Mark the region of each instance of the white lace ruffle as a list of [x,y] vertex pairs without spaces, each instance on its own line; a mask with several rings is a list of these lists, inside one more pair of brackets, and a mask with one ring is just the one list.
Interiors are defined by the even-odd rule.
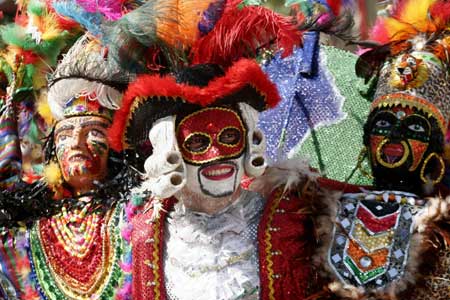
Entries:
[[261,196],[255,193],[245,191],[237,202],[218,214],[211,216],[186,210],[182,204],[177,204],[174,211],[170,213],[166,227],[165,264],[164,268],[167,292],[169,300],[199,299],[204,300],[221,299],[225,300],[238,299],[259,299],[259,278],[257,244],[257,228],[264,204]]

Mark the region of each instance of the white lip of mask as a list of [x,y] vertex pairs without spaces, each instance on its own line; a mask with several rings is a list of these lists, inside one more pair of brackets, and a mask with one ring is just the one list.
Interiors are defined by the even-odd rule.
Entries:
[[218,198],[232,195],[238,189],[244,173],[244,154],[239,157],[232,160],[218,161],[200,166],[196,166],[186,163],[187,182],[191,191],[200,195],[206,195],[211,197]]

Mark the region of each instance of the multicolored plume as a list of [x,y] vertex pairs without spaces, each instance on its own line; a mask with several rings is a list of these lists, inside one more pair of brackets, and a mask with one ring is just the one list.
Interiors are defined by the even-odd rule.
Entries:
[[[1,95],[0,106],[4,106],[0,112],[0,129],[3,138],[0,144],[0,167],[2,175],[0,179],[0,186],[12,187],[19,181],[19,177],[25,178],[39,162],[40,158],[39,145],[46,134],[46,125],[37,111],[37,98],[47,87],[47,75],[56,64],[61,53],[73,42],[79,31],[77,24],[56,15],[46,0],[31,0],[27,1],[17,1],[18,7],[14,23],[0,27],[0,36],[4,46],[0,51],[0,74],[3,81],[1,86],[7,90],[6,95]],[[21,146],[29,144],[33,146],[21,150]],[[51,122],[50,118],[45,119]]]
[[382,44],[404,41],[422,37],[424,42],[418,46],[437,46],[438,36],[448,29],[448,25],[450,25],[450,2],[443,0],[405,0],[398,2],[397,6],[392,11],[391,16],[378,18],[377,22],[372,31],[371,35],[371,39]]
[[[77,35],[71,32],[76,32],[76,24],[71,24],[59,18],[47,5],[45,1],[36,0],[32,0],[22,4],[16,18],[15,23],[8,24],[0,29],[0,36],[6,45],[6,49],[1,53],[1,57],[14,72],[16,79],[16,89],[26,86],[31,88],[38,89],[46,86],[46,74],[50,71],[49,67],[55,66],[58,57],[64,48],[70,45]],[[71,31],[66,28],[70,27]]]
[[426,51],[435,55],[443,64],[450,64],[450,35],[448,31],[450,24],[450,2],[445,0],[404,0],[398,2],[396,6],[392,9],[389,16],[380,16],[377,20],[369,37],[371,41],[371,50],[362,54],[356,66],[356,71],[359,76],[363,77],[367,80],[375,76],[388,56],[394,56],[411,51]]
[[79,1],[73,0],[66,0],[55,3],[55,9],[62,14],[69,16],[82,23],[91,18],[88,22],[93,23],[95,28],[94,32],[108,48],[111,56],[115,58],[131,70],[135,72],[147,72],[153,69],[165,68],[174,69],[181,65],[201,63],[218,63],[225,66],[235,60],[242,57],[255,57],[255,53],[262,48],[274,47],[285,50],[284,55],[291,53],[293,47],[301,43],[301,35],[290,18],[279,15],[269,9],[255,5],[246,5],[248,1],[236,0],[210,0],[206,1],[190,0],[162,0],[148,1],[136,9],[124,15],[116,21],[109,21],[101,14],[100,10],[95,12]]

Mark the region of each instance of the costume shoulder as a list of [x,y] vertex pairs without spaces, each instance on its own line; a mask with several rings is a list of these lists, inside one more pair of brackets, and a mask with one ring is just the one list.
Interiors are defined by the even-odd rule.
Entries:
[[[339,199],[340,193],[322,187],[319,183],[319,173],[311,168],[305,159],[297,158],[292,158],[278,163],[272,166],[268,167],[263,175],[257,178],[250,184],[249,189],[259,193],[266,197],[267,197],[281,190],[282,194],[286,195],[290,194],[301,195],[303,200],[306,195],[311,195],[314,200],[315,204],[319,204],[325,201],[325,199]],[[318,200],[323,199],[323,201]]]

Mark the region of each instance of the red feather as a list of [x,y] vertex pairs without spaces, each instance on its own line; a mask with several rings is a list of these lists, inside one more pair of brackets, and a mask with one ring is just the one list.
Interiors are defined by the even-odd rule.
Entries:
[[283,56],[284,57],[292,53],[294,46],[301,44],[301,34],[294,25],[292,19],[288,17],[280,15],[267,8],[259,6],[247,6],[241,9],[236,5],[239,1],[235,1],[227,5],[222,17],[217,22],[213,29],[205,36],[200,38],[193,46],[191,50],[192,64],[211,63],[216,63],[225,67],[229,66],[232,62],[244,57],[255,57],[258,49],[275,44],[278,49],[284,49]]
[[39,60],[40,58],[37,54],[30,50],[25,50],[21,49],[19,54],[18,55],[23,61],[24,64],[32,64]]
[[429,12],[433,19],[439,19],[441,22],[446,23],[450,21],[450,2],[444,1],[438,1],[431,6]]
[[143,75],[137,78],[135,82],[129,85],[128,89],[124,96],[122,107],[115,114],[113,123],[108,133],[111,148],[117,151],[122,151],[125,131],[132,107],[137,104],[136,101],[143,101],[146,97],[157,96],[180,98],[186,102],[199,105],[204,107],[212,105],[218,100],[226,96],[237,92],[248,85],[253,86],[257,91],[265,96],[265,101],[266,107],[273,107],[279,102],[280,98],[276,87],[269,79],[256,62],[248,59],[241,59],[230,67],[226,72],[225,76],[214,79],[205,87],[200,87],[177,83],[174,77],[170,76],[161,77],[157,75]]
[[338,16],[340,13],[342,5],[342,0],[327,0],[327,2],[330,7],[330,8],[335,16]]

